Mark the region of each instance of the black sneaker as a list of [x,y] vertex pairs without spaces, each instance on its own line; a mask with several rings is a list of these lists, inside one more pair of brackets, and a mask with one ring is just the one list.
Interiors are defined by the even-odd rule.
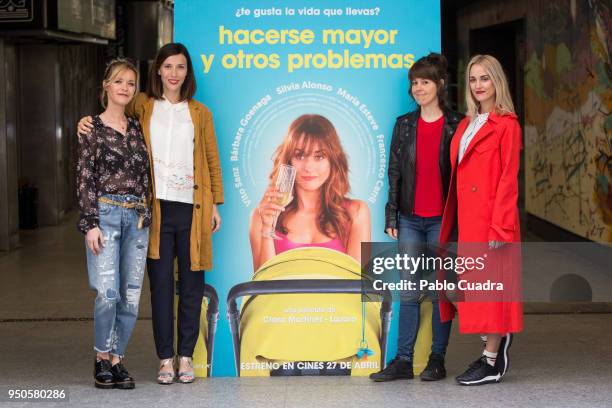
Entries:
[[513,337],[512,333],[508,333],[502,337],[498,351],[498,353],[495,364],[496,370],[497,368],[503,378],[506,373],[509,366],[509,349],[512,343]]
[[446,377],[446,372],[444,364],[444,357],[438,354],[432,353],[429,357],[428,363],[426,367],[420,375],[421,381],[435,381],[440,380]]
[[106,389],[110,389],[114,387],[114,382],[113,375],[111,371],[111,364],[109,360],[105,359],[98,360],[96,357],[94,367],[94,384],[96,388]]
[[119,362],[111,367],[111,371],[114,379],[115,387],[119,389],[135,389],[135,384],[134,380],[130,375],[121,362]]
[[468,386],[499,382],[501,379],[501,374],[497,368],[488,364],[485,356],[484,355],[470,365],[468,369],[462,374],[456,377],[456,379],[459,384]]
[[378,372],[370,374],[369,378],[376,382],[392,381],[398,379],[414,379],[413,368],[413,361],[404,356],[396,356],[384,369]]

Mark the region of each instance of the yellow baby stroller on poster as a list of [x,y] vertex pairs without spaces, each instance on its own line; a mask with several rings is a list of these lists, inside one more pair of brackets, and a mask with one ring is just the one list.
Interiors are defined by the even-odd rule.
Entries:
[[[259,268],[252,281],[233,286],[228,295],[228,316],[233,340],[236,371],[239,376],[320,375],[340,375],[363,376],[380,370],[386,360],[386,345],[391,317],[391,296],[389,292],[376,291],[369,285],[362,285],[360,266],[351,256],[326,248],[311,247],[293,249],[275,256]],[[238,298],[242,298],[241,308],[236,305]]]

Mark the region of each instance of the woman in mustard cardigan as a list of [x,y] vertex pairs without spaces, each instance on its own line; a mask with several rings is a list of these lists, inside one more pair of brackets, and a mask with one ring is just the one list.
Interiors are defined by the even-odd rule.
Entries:
[[[189,383],[194,381],[192,356],[199,333],[199,325],[204,285],[204,270],[212,268],[212,234],[220,229],[221,220],[216,205],[224,203],[221,170],[211,111],[193,98],[196,86],[192,63],[187,49],[180,43],[170,43],[160,49],[150,70],[146,93],[140,93],[135,100],[133,113],[141,122],[151,164],[153,197],[147,268],[150,282],[154,338],[160,363],[157,381],[161,384],[171,384],[175,379],[174,320],[173,311],[174,289],[174,260],[176,256],[179,270],[179,300],[177,321],[178,349],[178,382]],[[79,122],[79,133],[88,134],[91,122],[89,116]]]

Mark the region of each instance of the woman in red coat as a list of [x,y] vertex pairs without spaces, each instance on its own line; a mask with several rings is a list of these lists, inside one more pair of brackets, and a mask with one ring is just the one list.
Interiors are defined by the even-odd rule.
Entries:
[[[520,235],[517,203],[518,193],[518,175],[521,144],[521,131],[510,95],[506,78],[500,64],[494,57],[487,55],[477,55],[471,59],[466,70],[466,88],[467,116],[459,124],[451,145],[451,182],[443,216],[440,239],[441,243],[449,242],[456,231],[460,255],[481,256],[485,253],[485,270],[472,270],[458,276],[459,280],[483,283],[484,279],[504,283],[504,290],[488,296],[477,289],[463,292],[463,298],[457,304],[460,333],[480,333],[486,345],[483,355],[456,379],[461,385],[478,385],[500,381],[508,367],[508,350],[512,341],[512,334],[521,331],[523,326],[522,307],[520,300]],[[448,303],[441,307],[442,321],[452,318],[454,312]]]

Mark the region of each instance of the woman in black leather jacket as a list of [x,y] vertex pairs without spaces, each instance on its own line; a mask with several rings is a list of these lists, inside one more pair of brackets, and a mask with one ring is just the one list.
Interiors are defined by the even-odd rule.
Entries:
[[[399,252],[414,256],[436,252],[432,249],[438,246],[442,214],[450,177],[450,160],[449,147],[456,128],[463,115],[446,108],[447,60],[440,54],[432,53],[416,61],[409,71],[410,94],[417,104],[418,109],[397,118],[392,137],[388,172],[389,182],[389,193],[385,211],[385,231],[390,237],[399,241]],[[373,381],[387,381],[403,378],[413,378],[413,354],[419,326],[421,291],[411,290],[401,294],[398,345],[397,355],[384,370],[369,376]],[[421,374],[421,379],[428,381],[440,380],[446,376],[444,360],[452,322],[441,323],[436,291],[427,291],[433,305],[432,321],[433,343],[427,366]],[[415,274],[405,273],[400,278],[415,282],[418,289],[420,280],[434,281],[435,270],[418,270]]]

